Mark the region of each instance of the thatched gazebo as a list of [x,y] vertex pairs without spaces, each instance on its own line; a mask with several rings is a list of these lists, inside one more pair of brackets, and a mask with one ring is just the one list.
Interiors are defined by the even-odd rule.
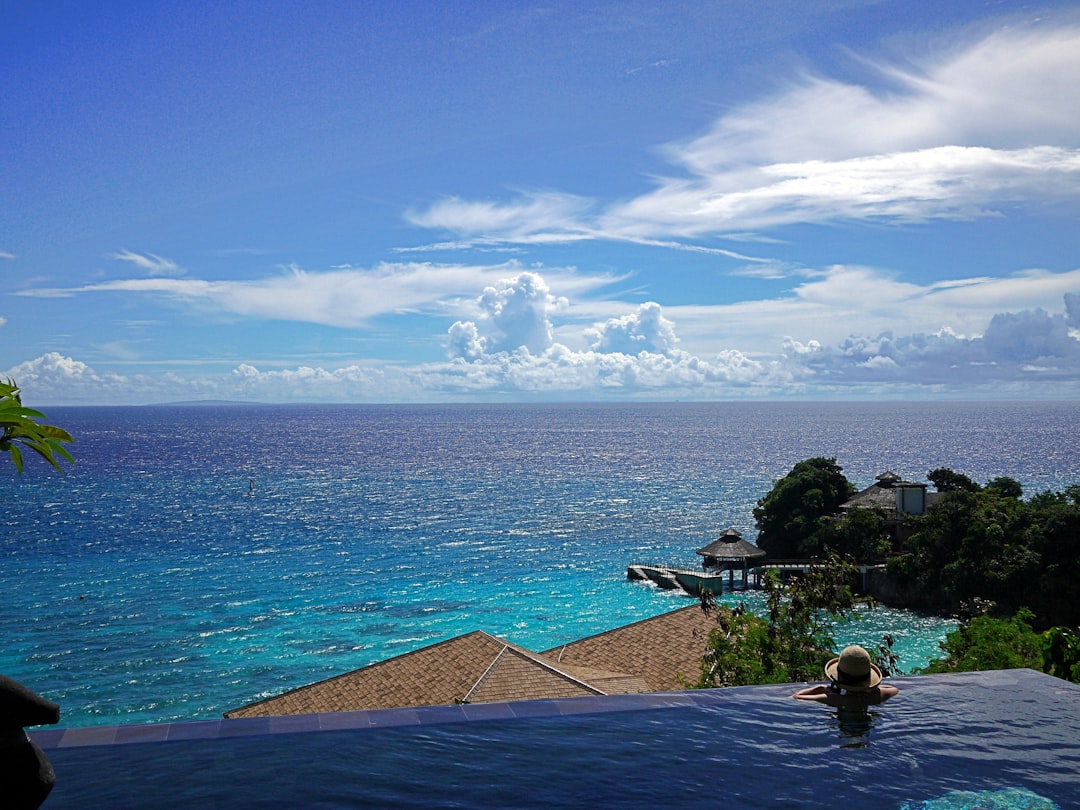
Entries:
[[721,533],[720,537],[696,552],[703,557],[703,568],[707,571],[712,570],[717,571],[727,569],[729,573],[729,585],[733,586],[734,571],[737,564],[741,563],[744,586],[747,581],[747,571],[750,559],[763,559],[768,553],[742,538],[741,534],[736,528],[730,528]]

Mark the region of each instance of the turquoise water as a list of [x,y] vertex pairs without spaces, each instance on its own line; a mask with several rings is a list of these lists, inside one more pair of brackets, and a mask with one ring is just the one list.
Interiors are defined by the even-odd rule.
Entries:
[[[4,468],[0,488],[6,507],[0,519],[0,669],[62,705],[64,726],[215,717],[241,704],[480,627],[538,651],[686,604],[684,598],[625,580],[629,561],[694,562],[694,550],[731,525],[753,539],[752,506],[797,460],[817,455],[836,456],[856,485],[865,485],[886,468],[913,478],[947,465],[980,480],[1010,474],[1032,491],[1080,482],[1077,403],[1044,404],[740,405],[363,406],[49,409],[48,417],[75,434],[78,466],[62,477],[37,466],[21,478]],[[837,639],[875,643],[885,629],[900,638],[901,665],[909,669],[931,658],[948,624],[915,614],[879,612]]]

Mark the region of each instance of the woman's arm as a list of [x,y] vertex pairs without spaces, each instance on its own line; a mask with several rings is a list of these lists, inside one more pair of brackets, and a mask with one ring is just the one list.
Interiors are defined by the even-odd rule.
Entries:
[[820,684],[814,686],[805,688],[791,695],[794,699],[815,701],[820,702],[828,702],[830,687]]

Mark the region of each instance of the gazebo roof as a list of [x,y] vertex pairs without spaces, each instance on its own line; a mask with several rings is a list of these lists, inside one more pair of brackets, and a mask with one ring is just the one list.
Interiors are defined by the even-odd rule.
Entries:
[[724,531],[717,540],[698,550],[696,554],[717,559],[741,559],[763,557],[767,555],[766,551],[743,539],[740,532],[733,527]]

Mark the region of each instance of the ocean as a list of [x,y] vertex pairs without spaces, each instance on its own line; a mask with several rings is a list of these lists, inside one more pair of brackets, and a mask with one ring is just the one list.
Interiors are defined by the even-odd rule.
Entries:
[[[947,466],[982,482],[1002,474],[1019,480],[1028,494],[1080,482],[1080,403],[866,403],[714,403],[268,406],[226,405],[46,409],[48,420],[72,432],[77,465],[61,475],[34,461],[21,477],[7,461],[0,470],[0,670],[60,704],[63,726],[211,719],[239,705],[479,628],[538,651],[688,604],[687,597],[626,580],[629,562],[697,565],[695,551],[730,526],[754,540],[752,507],[799,459],[834,456],[858,488],[886,469],[919,481],[933,468]],[[952,623],[944,618],[879,608],[837,631],[838,643],[876,644],[884,631],[895,634],[905,671],[927,663]],[[759,604],[759,595],[737,593],[723,599]]]

